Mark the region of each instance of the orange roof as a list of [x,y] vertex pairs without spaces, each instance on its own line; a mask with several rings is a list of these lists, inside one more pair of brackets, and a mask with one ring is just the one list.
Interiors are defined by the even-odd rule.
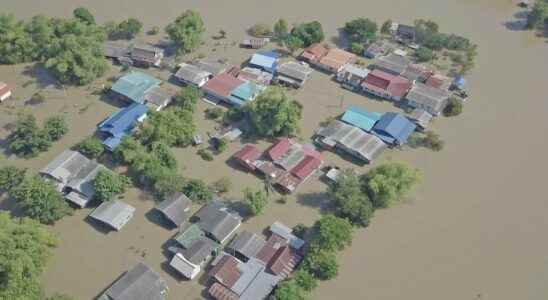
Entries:
[[10,86],[3,82],[0,82],[0,96],[1,96],[8,93],[9,91],[10,93],[11,88]]
[[306,48],[301,55],[301,57],[302,57],[309,60],[318,60],[322,58],[328,51],[328,50],[324,45],[319,43],[315,43]]
[[355,56],[355,54],[336,48],[333,48],[329,50],[329,51],[321,60],[320,58],[320,63],[334,69],[338,69],[344,65],[350,62]]

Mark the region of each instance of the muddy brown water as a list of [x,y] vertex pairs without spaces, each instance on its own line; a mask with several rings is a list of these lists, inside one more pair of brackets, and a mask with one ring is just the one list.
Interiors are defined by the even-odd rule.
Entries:
[[[220,29],[227,31],[229,46],[222,46],[209,39],[203,51],[208,55],[228,57],[233,64],[243,61],[251,52],[230,46],[230,41],[238,41],[243,35],[243,30],[258,21],[272,21],[281,16],[292,22],[319,20],[332,39],[344,22],[354,17],[365,16],[381,21],[390,18],[404,23],[417,18],[431,18],[439,23],[442,31],[459,33],[470,38],[480,46],[475,70],[467,77],[472,96],[462,116],[453,119],[439,118],[433,126],[446,140],[446,148],[440,154],[420,150],[392,151],[383,155],[380,160],[403,160],[421,169],[426,178],[413,197],[401,204],[377,213],[370,228],[357,231],[352,246],[340,254],[340,274],[335,280],[321,283],[312,295],[312,299],[546,299],[548,292],[547,196],[545,190],[548,146],[547,95],[548,46],[544,40],[504,23],[518,21],[514,15],[520,11],[511,0],[473,0],[293,1],[258,1],[254,0],[212,1],[166,1],[3,0],[2,10],[26,18],[38,13],[67,16],[78,5],[88,6],[100,22],[136,16],[149,28],[154,25],[163,26],[186,8],[198,9],[203,15],[211,37]],[[89,210],[81,210],[52,227],[62,240],[42,279],[48,292],[61,291],[82,299],[91,299],[137,261],[144,261],[163,275],[170,288],[169,299],[201,299],[203,287],[197,283],[180,280],[166,268],[162,246],[175,232],[157,225],[155,216],[148,213],[154,202],[137,190],[129,190],[123,198],[137,208],[136,216],[119,232],[105,234],[85,220]],[[47,152],[32,160],[1,156],[0,164],[11,163],[37,170],[59,153],[93,131],[96,124],[117,108],[93,95],[89,89],[51,87],[46,104],[23,107],[23,101],[41,86],[48,86],[47,78],[37,83],[26,71],[26,66],[0,66],[0,80],[18,84],[14,109],[0,106],[0,138],[4,139],[7,133],[4,126],[15,119],[14,113],[22,109],[32,112],[42,121],[47,115],[59,112],[67,115],[71,125],[71,132]],[[303,140],[307,141],[319,121],[343,111],[344,106],[354,103],[378,111],[399,110],[388,103],[373,100],[344,91],[322,74],[315,72],[312,79],[295,97],[304,104]],[[259,231],[276,219],[291,225],[299,223],[312,224],[318,217],[326,186],[312,179],[284,204],[271,201],[265,214],[245,223],[243,228]],[[176,149],[182,173],[212,182],[224,176],[230,177],[234,185],[230,197],[238,199],[244,186],[260,186],[261,182],[251,175],[230,168],[225,161],[239,146],[233,143],[229,150],[211,162],[203,162],[195,154],[195,149]],[[201,103],[196,118],[202,133],[213,129],[214,123],[203,120],[203,111],[208,105]],[[354,166],[334,155],[326,154],[328,163],[347,167]],[[355,167],[362,172],[368,167]]]

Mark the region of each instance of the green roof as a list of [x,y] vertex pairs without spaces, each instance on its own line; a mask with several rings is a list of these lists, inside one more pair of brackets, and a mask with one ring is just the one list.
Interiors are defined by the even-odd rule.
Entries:
[[178,242],[183,248],[188,249],[195,241],[199,239],[205,235],[203,231],[196,224],[192,224],[174,237],[174,240]]
[[119,94],[124,96],[133,101],[139,103],[144,103],[146,94],[151,88],[159,86],[162,81],[149,75],[141,72],[132,72],[125,75],[118,80],[116,82],[112,87],[112,90]]

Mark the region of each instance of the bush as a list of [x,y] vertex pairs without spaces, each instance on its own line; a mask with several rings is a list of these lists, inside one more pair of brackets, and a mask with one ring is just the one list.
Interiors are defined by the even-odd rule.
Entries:
[[444,116],[449,117],[457,116],[461,114],[463,109],[463,105],[461,101],[454,97],[451,97],[443,111]]
[[321,217],[316,223],[314,227],[316,232],[311,241],[311,247],[317,247],[320,249],[331,252],[342,250],[347,246],[351,244],[353,232],[352,224],[347,220],[330,214]]
[[44,130],[45,134],[49,137],[51,141],[56,141],[58,140],[64,135],[68,132],[68,127],[64,117],[60,116],[52,116],[45,120],[44,125]]
[[73,11],[73,17],[89,25],[93,25],[95,24],[95,20],[94,17],[88,9],[84,7],[79,7],[74,10]]
[[164,29],[170,38],[177,46],[177,55],[181,55],[192,51],[199,47],[205,28],[201,15],[197,12],[192,10],[187,10],[180,15]]
[[228,147],[228,141],[224,138],[217,138],[213,140],[215,151],[219,154],[223,153]]
[[249,34],[250,34],[257,37],[268,36],[272,35],[273,33],[272,27],[268,24],[264,23],[258,23],[254,25],[248,30]]
[[383,34],[390,34],[391,27],[393,22],[389,19],[390,20],[387,20],[382,24],[380,32]]
[[281,87],[270,87],[258,96],[257,99],[247,106],[252,127],[259,136],[269,137],[284,136],[293,136],[299,132],[299,122],[302,116],[302,105],[297,101],[289,99]]
[[313,274],[315,278],[322,280],[329,280],[335,278],[338,274],[338,265],[335,254],[327,251],[314,249],[310,249],[303,262],[303,269],[311,274]]
[[309,293],[317,287],[317,281],[312,274],[311,274],[307,271],[301,268],[295,273],[294,278],[295,282],[302,288]]
[[292,228],[293,232],[294,235],[302,239],[303,239],[305,235],[308,230],[308,227],[301,223],[298,224]]
[[307,47],[315,43],[319,43],[323,41],[325,37],[321,23],[316,21],[306,23],[302,23],[295,26],[291,31],[291,36],[295,37],[301,41],[303,47]]
[[415,148],[420,147],[424,147],[436,152],[441,151],[444,146],[444,142],[439,135],[432,131],[427,131],[424,136],[418,133],[413,133],[410,137],[408,141],[409,146]]
[[117,196],[123,193],[129,185],[130,181],[128,177],[116,173],[107,169],[100,170],[93,182],[93,187],[95,192],[94,197],[101,202],[115,200]]
[[432,60],[434,56],[434,54],[432,50],[426,47],[425,47],[422,46],[417,49],[416,54],[415,52],[418,62],[428,62]]
[[214,159],[213,155],[207,150],[205,149],[199,149],[197,152],[198,155],[205,161],[213,161]]
[[149,145],[155,142],[160,142],[165,144],[170,147],[173,146],[183,147],[191,144],[196,131],[196,128],[193,122],[193,116],[191,111],[178,107],[173,107],[163,111],[150,113],[143,124],[138,136],[144,145]]
[[233,122],[237,122],[242,121],[245,116],[245,112],[240,108],[236,107],[232,107],[227,110],[229,111],[225,111],[223,115],[223,122],[227,124]]
[[223,116],[224,111],[220,107],[217,107],[213,108],[207,108],[205,111],[205,116],[207,119],[211,119],[216,120]]
[[51,145],[51,140],[49,135],[44,131],[39,129],[35,117],[31,115],[27,115],[20,118],[17,122],[15,128],[9,136],[8,141],[10,150],[16,154],[28,158],[37,156],[41,152],[46,151]]
[[199,203],[204,203],[208,202],[212,199],[213,195],[212,191],[209,188],[202,180],[196,179],[192,179],[185,183],[182,191],[185,195],[193,201]]
[[368,43],[376,38],[376,33],[378,29],[376,22],[366,18],[358,18],[346,23],[344,29],[345,33],[349,36],[350,40],[360,43]]
[[230,191],[232,187],[232,183],[229,177],[223,177],[222,178],[216,181],[212,184],[213,189],[218,193],[226,193]]
[[128,40],[132,39],[141,32],[143,25],[140,21],[134,18],[129,18],[121,22],[114,28],[109,32],[109,38],[114,39],[124,39]]
[[362,56],[364,52],[364,46],[360,43],[352,42],[350,45],[350,52],[351,52],[357,55]]
[[300,286],[296,280],[290,279],[282,282],[277,286],[273,296],[271,300],[307,300],[305,289]]
[[174,98],[174,104],[182,108],[191,112],[194,112],[196,106],[199,99],[203,98],[203,92],[198,88],[192,85],[189,85],[182,88],[178,94]]
[[76,147],[80,153],[92,159],[100,157],[104,151],[104,148],[100,139],[95,136],[90,136],[79,143]]
[[252,214],[255,215],[261,215],[268,202],[267,194],[266,194],[264,190],[260,189],[255,191],[250,188],[246,188],[243,192],[244,192],[244,199],[249,207]]
[[0,191],[4,191],[9,192],[20,184],[24,180],[26,172],[26,169],[20,169],[14,166],[5,166],[0,168]]
[[367,194],[362,191],[362,184],[360,181],[358,176],[351,170],[344,170],[338,177],[336,182],[330,186],[328,192],[333,201],[336,212],[338,216],[348,219],[353,225],[364,226],[368,226],[371,218],[373,216],[374,210],[373,206]]

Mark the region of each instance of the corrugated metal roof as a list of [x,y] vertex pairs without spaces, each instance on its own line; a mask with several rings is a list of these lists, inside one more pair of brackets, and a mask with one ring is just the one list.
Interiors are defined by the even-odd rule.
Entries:
[[350,106],[341,118],[341,120],[351,125],[353,125],[366,131],[370,131],[378,120],[380,119],[381,115],[380,113],[366,111],[356,106]]
[[145,95],[148,90],[160,84],[161,80],[155,78],[147,74],[140,72],[132,72],[128,74],[123,76],[112,86],[112,90],[117,93],[124,96],[133,101],[139,103],[143,103],[145,100]]
[[278,63],[278,59],[279,55],[277,53],[269,51],[260,51],[252,55],[250,60],[250,64],[261,68],[265,70],[266,71],[275,71],[276,68]]
[[384,141],[390,144],[396,143],[397,144],[404,144],[407,140],[410,135],[415,129],[416,125],[400,114],[392,112],[384,113],[381,118],[374,127],[373,130],[374,134],[376,135]]
[[121,300],[165,300],[168,287],[165,281],[161,278],[159,274],[154,271],[143,263],[138,263],[137,265],[128,271],[111,286],[107,289],[103,295],[109,297],[106,299]]
[[90,217],[106,224],[117,230],[119,230],[130,220],[133,215],[135,208],[130,205],[118,200],[112,200],[104,202],[91,213]]
[[122,109],[112,115],[98,125],[99,131],[107,134],[110,136],[103,143],[108,149],[112,150],[120,143],[122,138],[131,133],[137,121],[143,117],[148,111],[148,106],[138,103],[134,103],[129,106]]

